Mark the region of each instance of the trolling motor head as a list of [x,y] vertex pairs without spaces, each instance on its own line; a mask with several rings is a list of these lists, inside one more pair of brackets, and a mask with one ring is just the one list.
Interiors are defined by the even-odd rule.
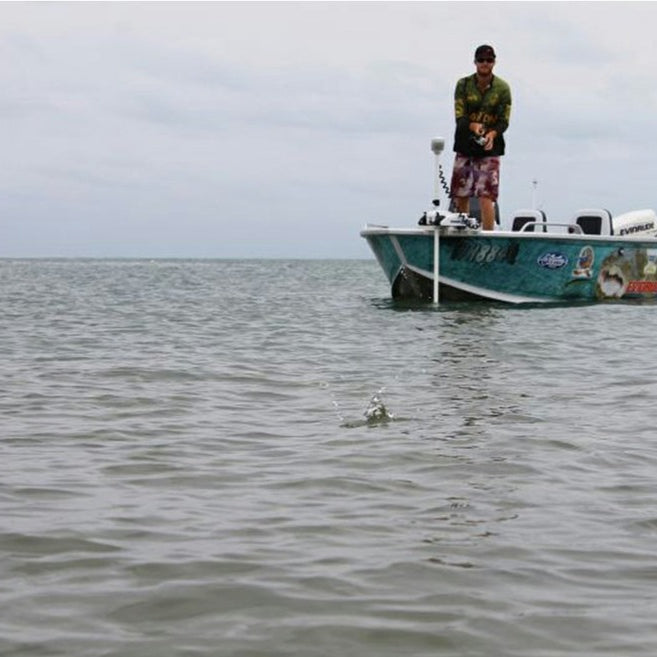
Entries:
[[436,156],[440,156],[440,155],[444,149],[445,141],[441,138],[435,138],[431,140],[431,150]]

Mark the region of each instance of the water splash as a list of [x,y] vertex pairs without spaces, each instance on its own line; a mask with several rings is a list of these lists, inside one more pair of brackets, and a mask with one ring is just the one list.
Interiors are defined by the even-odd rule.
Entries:
[[367,425],[376,425],[386,423],[394,419],[394,415],[387,409],[378,393],[372,396],[367,409],[364,414]]
[[364,414],[364,419],[355,421],[345,421],[341,426],[349,428],[353,428],[365,426],[377,426],[384,425],[396,419],[394,415],[387,409],[380,396],[380,392],[373,395]]

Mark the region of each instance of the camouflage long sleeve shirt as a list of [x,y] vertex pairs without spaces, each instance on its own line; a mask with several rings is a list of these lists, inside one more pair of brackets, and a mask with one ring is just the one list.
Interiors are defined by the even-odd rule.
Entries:
[[[501,78],[493,76],[490,86],[482,93],[479,89],[476,82],[476,74],[459,79],[456,85],[454,98],[455,108],[456,128],[454,142],[454,151],[463,155],[474,157],[484,157],[494,155],[503,155],[505,151],[505,143],[503,135],[509,124],[511,108],[511,94],[509,85]],[[476,122],[484,124],[486,130],[495,130],[497,134],[491,151],[486,151],[472,139],[472,134],[468,127],[471,122]]]

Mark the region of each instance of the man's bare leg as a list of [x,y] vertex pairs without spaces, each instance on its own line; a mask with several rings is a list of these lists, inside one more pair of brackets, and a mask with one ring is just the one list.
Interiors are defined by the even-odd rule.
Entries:
[[455,197],[455,203],[457,211],[464,214],[469,215],[469,197]]
[[481,196],[479,200],[481,212],[482,226],[483,230],[489,231],[493,231],[495,226],[495,210],[494,201],[490,198]]

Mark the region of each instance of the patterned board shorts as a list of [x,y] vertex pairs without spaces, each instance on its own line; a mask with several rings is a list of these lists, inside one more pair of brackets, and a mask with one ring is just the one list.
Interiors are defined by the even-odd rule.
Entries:
[[456,153],[451,182],[451,196],[467,198],[472,197],[488,197],[495,201],[498,197],[500,160],[499,156],[494,156],[479,158],[471,158]]

